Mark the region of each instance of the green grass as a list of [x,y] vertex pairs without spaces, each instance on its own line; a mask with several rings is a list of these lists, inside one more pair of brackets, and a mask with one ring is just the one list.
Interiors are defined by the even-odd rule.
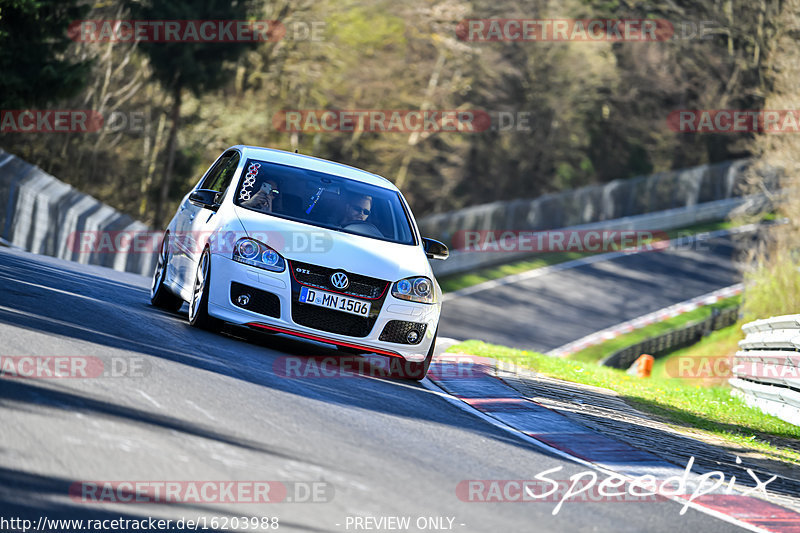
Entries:
[[[438,280],[442,289],[446,293],[476,285],[480,283],[501,278],[535,269],[589,256],[594,254],[586,252],[558,252],[533,254],[528,258],[500,265],[483,268],[470,272],[443,277]],[[665,232],[670,239],[725,229],[730,229],[736,226],[732,221],[721,221],[698,224]]]
[[775,458],[800,464],[800,453],[790,448],[777,446],[771,442],[771,436],[787,439],[800,439],[800,428],[747,406],[743,401],[731,395],[728,387],[705,387],[686,383],[678,379],[655,378],[643,379],[629,376],[625,372],[593,363],[550,357],[540,353],[487,344],[480,341],[467,341],[449,348],[448,352],[463,353],[487,357],[516,364],[547,376],[573,382],[596,386],[616,391],[621,397],[638,409],[651,413],[672,424],[698,430],[731,443],[753,449]]
[[475,271],[444,277],[438,280],[443,292],[451,292],[492,280],[498,279],[528,271],[584,257],[591,254],[575,252],[561,252],[557,253],[536,254],[527,259],[492,267],[481,268]]
[[[677,350],[655,360],[652,371],[652,376],[658,378],[669,378],[669,371],[676,368],[677,360],[684,358],[703,358],[730,357],[734,355],[738,349],[738,341],[745,337],[741,329],[741,324],[735,324],[713,332],[694,345]],[[704,384],[722,381],[725,377],[721,375],[719,379],[698,380],[698,384]]]
[[703,306],[696,309],[671,318],[664,321],[651,324],[631,332],[589,347],[569,355],[567,359],[589,362],[597,362],[619,350],[645,340],[668,332],[693,323],[699,322],[710,316],[713,309],[724,309],[737,306],[741,303],[741,297],[737,295],[720,301],[708,306]]

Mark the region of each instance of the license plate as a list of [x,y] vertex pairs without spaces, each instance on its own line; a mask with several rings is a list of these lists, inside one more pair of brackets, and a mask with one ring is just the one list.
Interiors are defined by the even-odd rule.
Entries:
[[368,316],[371,307],[371,303],[340,295],[330,293],[306,287],[302,287],[300,293],[299,298],[299,302],[327,308],[360,316]]

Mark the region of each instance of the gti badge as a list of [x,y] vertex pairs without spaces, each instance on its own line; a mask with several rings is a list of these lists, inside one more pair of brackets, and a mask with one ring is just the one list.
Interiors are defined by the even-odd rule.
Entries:
[[330,278],[331,283],[335,288],[340,289],[346,289],[349,285],[349,280],[346,274],[342,272],[337,272],[332,274]]

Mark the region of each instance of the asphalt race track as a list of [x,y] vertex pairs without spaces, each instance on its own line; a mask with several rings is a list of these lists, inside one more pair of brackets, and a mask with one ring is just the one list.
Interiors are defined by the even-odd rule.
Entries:
[[582,266],[448,300],[444,306],[440,334],[460,340],[477,339],[503,345],[546,352],[595,332],[663,308],[739,282],[742,278],[732,259],[737,248],[729,236],[685,246],[680,249],[633,254]]
[[[485,503],[460,501],[455,489],[462,480],[521,480],[562,465],[555,479],[566,479],[586,468],[531,445],[463,410],[416,383],[365,377],[287,377],[279,369],[287,356],[320,356],[338,354],[323,345],[234,331],[219,336],[189,327],[185,310],[174,316],[149,306],[147,278],[0,248],[0,356],[85,356],[125,362],[121,377],[54,379],[0,378],[0,515],[37,520],[41,517],[78,519],[156,517],[173,519],[221,516],[278,517],[281,531],[356,531],[376,522],[355,522],[353,518],[420,517],[442,517],[426,529],[472,532],[581,531],[730,532],[735,526],[692,510],[679,516],[680,505],[672,502],[587,503],[567,501],[554,517],[555,502]],[[685,296],[677,287],[705,272],[696,289],[727,282],[732,273],[723,268],[724,246],[718,255],[690,269],[691,257],[673,257],[684,268],[663,267],[640,277],[636,299],[626,290],[601,300],[609,285],[631,279],[637,264],[666,254],[632,257],[587,271],[577,270],[566,274],[584,282],[579,291],[566,278],[524,298],[537,309],[527,320],[528,331],[545,328],[542,309],[547,308],[564,327],[537,340],[542,349],[557,344],[568,329],[578,336],[604,321],[585,314],[593,308],[621,307],[614,320],[640,314],[663,300]],[[166,505],[76,502],[69,497],[70,486],[83,481],[279,481],[290,490],[282,503],[183,503]],[[671,282],[653,297],[644,290],[669,275]],[[314,503],[308,503],[308,483],[320,488]],[[587,280],[594,275],[605,285],[589,289]],[[566,291],[562,312],[557,293]],[[514,289],[521,306],[523,289]],[[458,329],[447,323],[447,335]],[[710,264],[723,269],[710,273]]]

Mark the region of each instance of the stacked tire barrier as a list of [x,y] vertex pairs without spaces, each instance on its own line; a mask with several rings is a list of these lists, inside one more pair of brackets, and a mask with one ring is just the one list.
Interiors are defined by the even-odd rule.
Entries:
[[757,407],[763,411],[793,424],[800,425],[800,315],[786,315],[756,321],[745,324],[742,329],[746,336],[739,344],[740,349],[736,354],[732,367],[733,376],[729,381],[735,393],[743,398],[749,405]]
[[615,368],[622,369],[628,369],[641,354],[648,354],[658,358],[680,348],[686,347],[694,344],[713,331],[736,324],[739,314],[739,307],[737,306],[713,312],[711,316],[706,319],[645,340],[617,351],[603,360],[601,364]]
[[82,193],[11,154],[0,150],[0,239],[7,244],[32,252],[83,263],[105,266],[117,270],[150,275],[155,267],[155,254],[149,251],[154,246],[148,246],[146,252],[141,252],[130,246],[126,251],[113,243],[105,250],[81,246],[81,236],[114,235],[136,235],[140,233],[149,239],[153,238],[147,226]]

